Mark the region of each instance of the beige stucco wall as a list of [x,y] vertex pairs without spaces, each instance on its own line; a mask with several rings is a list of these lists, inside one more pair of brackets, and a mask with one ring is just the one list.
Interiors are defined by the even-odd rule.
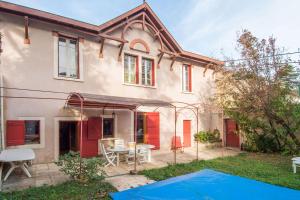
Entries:
[[[107,41],[104,47],[104,58],[99,58],[99,44],[82,35],[85,39],[81,46],[83,53],[82,57],[83,71],[83,82],[75,81],[59,80],[54,78],[55,54],[54,44],[55,38],[52,34],[52,30],[75,34],[64,28],[35,21],[30,21],[29,33],[31,45],[24,44],[24,31],[23,18],[5,14],[0,14],[0,30],[3,34],[3,39],[1,59],[1,72],[4,78],[4,86],[12,87],[71,92],[81,92],[106,95],[142,98],[157,99],[175,102],[179,101],[188,103],[209,102],[208,98],[212,96],[214,83],[213,71],[208,69],[203,77],[204,68],[193,63],[192,75],[193,93],[189,94],[182,92],[181,78],[182,70],[182,62],[175,62],[173,71],[170,71],[171,60],[167,56],[162,59],[160,69],[156,69],[156,84],[155,88],[127,85],[123,81],[123,62],[118,62],[118,55],[119,49],[116,43]],[[55,157],[54,153],[55,141],[55,118],[59,117],[78,116],[78,112],[70,110],[63,109],[65,101],[61,100],[51,100],[13,99],[5,98],[4,111],[5,120],[21,117],[43,117],[45,121],[45,148],[35,149],[37,156],[36,162],[51,162]],[[129,52],[141,56],[153,57],[157,64],[157,57],[159,44],[148,32],[144,32],[140,27],[136,27],[126,33],[125,38],[130,41],[140,37],[150,45],[150,55],[137,51],[130,50],[127,43],[124,48],[124,52]],[[160,122],[161,148],[170,149],[171,137],[174,133],[174,109],[160,108]],[[132,136],[132,113],[128,111],[119,111],[117,115],[117,136],[123,137],[129,141]],[[222,119],[201,107],[200,112],[199,130],[204,130],[218,128],[222,131]],[[44,97],[67,98],[66,94],[55,94],[9,90],[5,90],[5,96],[29,96]],[[192,111],[180,111],[178,118],[177,133],[182,136],[182,119],[192,119],[192,134],[196,132],[196,121]],[[85,111],[86,117],[99,115],[100,111]],[[153,111],[153,108],[141,108],[142,111]],[[115,35],[120,37],[120,31],[116,31]]]

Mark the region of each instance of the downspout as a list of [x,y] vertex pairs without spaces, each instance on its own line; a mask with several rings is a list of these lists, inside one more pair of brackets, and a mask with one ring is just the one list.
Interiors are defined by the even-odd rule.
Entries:
[[[196,133],[197,135],[199,131],[198,126],[199,121],[199,117],[198,106],[196,109],[197,114],[196,112],[197,123],[196,127],[197,125],[197,133]],[[196,158],[198,162],[199,158],[199,151],[198,153],[199,146],[199,142],[197,138],[196,140],[197,149]]]
[[176,128],[177,126],[177,110],[175,105],[175,125],[174,130],[175,130],[174,134],[175,136],[174,141],[175,145],[174,152],[174,164],[176,164],[176,157],[177,145],[176,141],[177,143],[176,139],[177,133],[176,134],[177,130]]
[[2,48],[2,36],[3,36],[1,32],[0,33],[0,84],[1,88],[0,93],[1,98],[0,101],[0,117],[1,117],[0,121],[1,125],[0,129],[1,133],[1,145],[0,150],[1,150],[5,149],[5,145],[4,138],[5,138],[4,133],[4,98],[3,100],[4,92],[3,77],[2,60],[2,56],[1,56],[3,51]]

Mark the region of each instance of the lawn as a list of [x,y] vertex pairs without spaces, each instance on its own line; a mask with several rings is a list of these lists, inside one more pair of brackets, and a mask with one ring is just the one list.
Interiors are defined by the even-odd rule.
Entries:
[[158,169],[144,170],[139,173],[142,174],[154,180],[163,180],[168,178],[185,174],[197,171],[206,168],[212,169],[239,176],[246,177],[257,180],[273,184],[287,187],[300,190],[300,171],[296,174],[292,174],[291,157],[274,154],[261,154],[247,153],[243,153],[237,156],[220,158],[206,161],[195,161],[190,163],[184,164],[170,165],[166,167]]
[[9,193],[0,193],[0,199],[3,200],[61,200],[68,200],[97,199],[110,199],[107,194],[110,192],[116,191],[114,187],[113,187],[108,183],[95,180],[96,181],[91,181],[87,183],[83,183],[75,181],[70,181],[59,185],[53,186],[46,186],[34,188],[26,189],[26,190]]

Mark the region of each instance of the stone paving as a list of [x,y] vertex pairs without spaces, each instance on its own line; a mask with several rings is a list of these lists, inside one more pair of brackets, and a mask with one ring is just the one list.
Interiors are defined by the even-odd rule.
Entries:
[[[25,189],[31,187],[37,187],[47,185],[55,185],[71,179],[59,170],[59,168],[56,164],[52,163],[46,164],[36,164],[30,167],[29,170],[32,176],[30,179],[20,169],[16,169],[10,176],[2,185],[2,191],[4,192]],[[117,167],[109,167],[105,168],[107,175],[106,181],[110,183],[120,191],[147,184],[155,182],[141,175],[129,175],[130,170],[134,170],[134,165],[129,165],[123,162]],[[173,151],[152,151],[152,163],[145,163],[137,166],[137,171],[146,169],[159,168],[166,166],[170,163],[174,163],[174,155]],[[205,160],[219,157],[228,156],[232,156],[236,155],[241,152],[238,150],[223,148],[217,148],[213,149],[199,149],[199,159]],[[185,163],[190,162],[196,159],[196,150],[193,148],[189,148],[184,150],[184,152],[177,152],[177,163]],[[5,175],[5,169],[4,172]]]
[[[155,181],[149,179],[144,176],[140,175],[128,175],[129,171],[134,169],[134,165],[129,165],[125,163],[121,163],[119,167],[108,167],[104,169],[109,177],[105,179],[114,186],[117,190],[121,191],[132,188],[144,185],[155,182]],[[160,168],[166,166],[170,163],[174,163],[174,155],[173,151],[153,151],[152,156],[152,163],[145,163],[137,166],[137,170]],[[232,156],[236,155],[241,152],[239,150],[224,148],[216,148],[214,149],[204,149],[200,150],[198,156],[200,160],[204,160],[213,159],[219,157]],[[184,149],[184,152],[177,152],[177,163],[187,163],[192,161],[196,159],[196,152],[194,148]]]
[[[19,169],[15,169],[8,179],[3,183],[2,187],[2,191],[5,192],[9,191],[22,190],[31,187],[37,187],[47,185],[54,185],[65,182],[66,181],[70,178],[60,171],[59,172],[59,168],[56,164],[52,163],[47,163],[49,164],[36,164],[28,168],[32,176],[33,177],[29,178],[25,175],[23,171]],[[5,175],[6,171],[4,171]]]

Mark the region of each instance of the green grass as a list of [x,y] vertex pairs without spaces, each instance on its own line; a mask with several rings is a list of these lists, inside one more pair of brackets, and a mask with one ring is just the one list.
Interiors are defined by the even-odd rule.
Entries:
[[61,200],[69,200],[98,199],[110,199],[107,193],[116,191],[116,189],[108,183],[95,180],[96,181],[92,181],[85,183],[78,182],[76,181],[72,181],[66,182],[62,184],[54,186],[45,186],[34,188],[26,189],[26,190],[8,193],[0,193],[0,199],[3,200]]
[[264,154],[244,153],[237,156],[231,157],[220,158],[206,161],[194,161],[190,163],[184,164],[170,165],[166,167],[158,169],[144,170],[139,173],[142,174],[154,180],[163,180],[168,178],[185,174],[197,171],[206,168],[212,169],[235,175],[236,175],[253,179],[273,184],[287,187],[300,190],[300,171],[296,174],[292,174],[291,157],[284,156],[276,154]]

